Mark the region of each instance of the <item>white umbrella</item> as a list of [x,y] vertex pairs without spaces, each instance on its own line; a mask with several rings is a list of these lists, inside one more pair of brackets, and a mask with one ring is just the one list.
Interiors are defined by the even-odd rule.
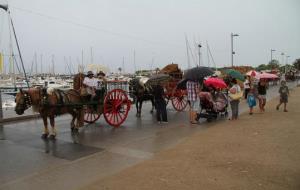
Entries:
[[105,66],[98,64],[88,64],[87,67],[88,70],[95,71],[97,74],[100,70],[101,71],[105,73],[109,72],[109,68]]

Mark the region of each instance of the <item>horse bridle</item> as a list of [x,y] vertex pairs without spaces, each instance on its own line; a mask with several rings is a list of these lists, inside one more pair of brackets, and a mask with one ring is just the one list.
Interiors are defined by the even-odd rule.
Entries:
[[32,106],[32,101],[30,95],[29,96],[28,92],[23,92],[25,91],[20,90],[21,93],[24,97],[24,102],[19,106],[23,106],[21,107],[25,110]]

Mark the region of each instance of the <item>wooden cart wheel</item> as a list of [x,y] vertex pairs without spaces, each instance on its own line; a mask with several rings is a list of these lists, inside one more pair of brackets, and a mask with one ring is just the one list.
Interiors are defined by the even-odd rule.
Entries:
[[86,123],[90,123],[90,124],[95,122],[100,118],[101,114],[96,112],[93,108],[92,106],[85,106],[84,109],[84,120]]
[[126,92],[121,89],[115,89],[107,93],[104,100],[104,108],[103,112],[104,116],[105,119],[108,124],[114,127],[119,127],[126,119],[128,115],[129,109],[130,111],[131,102],[128,98]]
[[173,106],[175,110],[179,111],[183,111],[187,106],[188,103],[187,98],[187,94],[186,90],[179,89],[175,87],[173,91],[173,93],[171,101]]

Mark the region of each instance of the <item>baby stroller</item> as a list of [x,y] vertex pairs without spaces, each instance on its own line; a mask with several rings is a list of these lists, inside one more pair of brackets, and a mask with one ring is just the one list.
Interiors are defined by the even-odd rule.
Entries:
[[213,95],[209,92],[201,92],[199,93],[201,109],[199,113],[197,114],[197,118],[195,119],[199,120],[201,118],[206,118],[208,122],[213,121],[211,120],[217,119],[218,115],[222,117],[227,117],[228,115],[228,110],[227,112],[228,104],[228,100],[227,95],[221,92],[217,92]]

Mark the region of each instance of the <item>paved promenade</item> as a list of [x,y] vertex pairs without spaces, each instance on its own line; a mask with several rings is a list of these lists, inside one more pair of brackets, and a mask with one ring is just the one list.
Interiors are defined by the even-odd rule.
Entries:
[[126,169],[114,175],[100,179],[82,189],[94,190],[104,189],[115,190],[119,189],[126,190],[151,190],[155,189],[166,190],[197,190],[201,189],[210,190],[219,190],[223,189],[234,190],[251,190],[255,189],[278,190],[300,190],[300,184],[300,88],[296,88],[291,94],[288,109],[288,113],[283,112],[283,108],[277,112],[275,107],[278,102],[278,97],[267,104],[266,113],[261,113],[257,111],[254,115],[243,114],[238,121],[230,121],[219,123],[193,135],[174,147],[156,154],[153,159],[141,163]]
[[[35,119],[17,122],[5,123],[0,126],[0,148],[1,152],[0,161],[0,189],[15,189],[30,190],[41,189],[70,190],[84,188],[94,188],[94,183],[115,175],[127,168],[156,157],[156,155],[174,147],[192,136],[192,135],[205,132],[220,128],[215,126],[219,126],[227,125],[228,121],[222,118],[214,122],[208,123],[203,119],[199,125],[191,125],[189,124],[186,112],[177,112],[169,105],[168,110],[169,124],[158,125],[155,119],[155,115],[150,115],[150,104],[146,103],[142,113],[142,118],[139,119],[135,117],[135,110],[133,106],[128,118],[122,127],[115,129],[107,125],[102,116],[96,124],[87,125],[80,130],[78,135],[72,135],[70,132],[70,116],[61,116],[56,118],[56,123],[58,134],[56,141],[45,141],[40,138],[43,128],[41,119]],[[278,85],[268,90],[268,100],[278,96]],[[241,111],[247,111],[246,101],[241,101]],[[258,115],[255,114],[254,121],[258,119]],[[289,83],[292,88],[296,83]],[[179,165],[185,162],[178,162]],[[211,142],[215,139],[211,137]],[[205,142],[203,145],[208,146]],[[224,138],[220,136],[217,138]]]

